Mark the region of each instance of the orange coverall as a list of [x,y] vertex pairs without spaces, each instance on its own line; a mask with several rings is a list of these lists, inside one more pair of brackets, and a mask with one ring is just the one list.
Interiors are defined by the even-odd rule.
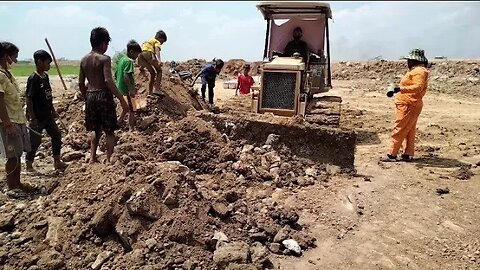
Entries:
[[404,155],[414,156],[414,146],[416,131],[416,127],[417,121],[423,107],[423,103],[422,99],[426,92],[428,84],[428,78],[429,72],[424,66],[416,66],[405,74],[400,83],[400,93],[397,94],[395,99],[396,111],[396,116],[395,125],[392,134],[392,144],[390,154],[396,156],[400,149],[404,140],[406,140],[406,145],[404,149]]

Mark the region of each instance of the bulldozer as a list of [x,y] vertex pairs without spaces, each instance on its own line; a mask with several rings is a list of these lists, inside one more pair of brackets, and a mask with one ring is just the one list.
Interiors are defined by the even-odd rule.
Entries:
[[[288,148],[293,154],[319,163],[336,165],[344,169],[354,169],[356,142],[356,131],[340,127],[341,97],[328,95],[332,87],[332,77],[330,57],[329,30],[329,20],[333,17],[329,3],[309,2],[261,1],[257,6],[267,23],[263,61],[259,67],[260,85],[252,89],[250,113],[241,113],[240,118],[236,112],[221,113],[198,112],[199,116],[212,124],[229,139],[245,140],[254,145],[263,145],[272,134],[278,135],[278,145]],[[292,34],[299,26],[302,30],[304,43],[308,49],[299,52],[290,50],[293,46],[286,48],[292,38]]]
[[[332,126],[338,126],[340,121],[341,103],[341,97],[324,95],[332,88],[332,78],[330,54],[329,25],[329,19],[332,19],[332,12],[329,4],[322,2],[311,2],[261,1],[257,5],[267,23],[263,58],[263,62],[260,68],[260,88],[253,93],[251,107],[253,113],[271,113],[275,115],[288,117],[297,116],[303,117],[309,123]],[[299,28],[303,31],[302,41],[308,46],[308,51],[302,55],[298,51],[290,55],[285,55],[285,48],[292,39],[292,31]]]

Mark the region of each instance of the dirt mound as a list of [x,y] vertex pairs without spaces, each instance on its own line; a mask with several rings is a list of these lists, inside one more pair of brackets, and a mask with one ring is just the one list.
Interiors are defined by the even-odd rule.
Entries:
[[[480,84],[480,61],[438,61],[433,63],[430,68],[429,91],[451,94],[462,94],[476,96],[480,95],[480,91],[471,91],[472,88],[477,88]],[[370,62],[342,62],[332,64],[332,78],[336,80],[361,80],[365,79],[370,80],[380,87],[385,88],[389,82],[394,82],[398,83],[407,70],[406,61],[372,61]]]
[[225,63],[225,65],[221,73],[222,75],[229,76],[236,76],[243,71],[245,64],[250,64],[251,68],[250,74],[251,76],[255,76],[260,74],[260,68],[261,62],[247,62],[241,59],[231,59]]
[[[131,132],[121,131],[117,133],[117,143],[111,164],[84,164],[83,160],[89,148],[89,137],[84,127],[83,101],[75,98],[73,93],[65,95],[56,106],[68,131],[65,137],[63,158],[71,162],[58,184],[40,197],[28,198],[33,201],[3,199],[0,217],[0,263],[12,269],[63,269],[100,269],[104,267],[111,269],[178,269],[235,269],[241,265],[250,269],[264,269],[271,266],[269,254],[298,255],[315,245],[315,239],[309,237],[309,230],[298,223],[298,210],[273,200],[272,195],[277,187],[296,187],[328,182],[332,174],[339,173],[332,167],[320,165],[309,159],[296,156],[272,134],[266,141],[251,142],[226,135],[210,123],[190,113],[195,110],[197,104],[182,81],[164,71],[162,86],[166,95],[165,99],[147,98],[147,106],[137,113],[137,131]],[[147,93],[148,75],[135,72],[140,96]],[[104,161],[104,142],[100,141],[99,160]],[[40,152],[45,156],[50,155],[45,147]]]
[[[183,71],[187,71],[191,72],[194,76],[200,72],[203,67],[207,64],[207,61],[203,59],[192,59],[182,62],[177,62],[176,65],[175,69],[179,72]],[[166,66],[171,67],[170,63],[166,63],[169,64]]]

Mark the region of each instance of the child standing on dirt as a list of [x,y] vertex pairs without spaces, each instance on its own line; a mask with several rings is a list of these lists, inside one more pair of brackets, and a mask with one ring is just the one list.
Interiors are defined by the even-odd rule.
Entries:
[[[114,99],[114,95],[119,101],[124,111],[128,111],[128,106],[125,100],[118,90],[112,77],[111,58],[104,54],[107,50],[111,38],[106,28],[98,27],[91,30],[90,40],[92,51],[83,57],[80,64],[79,81],[79,88],[86,101],[85,108],[85,123],[87,131],[91,131],[91,145],[89,163],[98,162],[96,153],[102,132],[105,132],[107,148],[106,153],[108,163],[114,150],[115,141],[114,132],[118,127],[116,112],[116,105]],[[88,81],[88,89],[85,83],[86,78]]]
[[190,87],[193,87],[196,80],[201,77],[202,84],[201,89],[202,99],[205,100],[207,85],[208,87],[208,100],[210,105],[213,105],[214,101],[214,90],[216,77],[220,72],[224,66],[224,62],[220,59],[214,59],[212,64],[208,64],[197,74],[192,83]]
[[[45,130],[51,138],[52,150],[54,161],[54,166],[55,170],[63,170],[67,165],[61,161],[60,154],[62,145],[61,138],[61,133],[55,121],[58,115],[53,105],[52,91],[47,72],[50,68],[52,58],[49,53],[43,50],[38,50],[33,55],[34,60],[36,67],[36,71],[28,78],[26,90],[27,102],[27,117],[29,121],[31,129],[40,134]],[[34,171],[33,164],[36,153],[41,143],[42,136],[30,131],[31,151],[26,154],[26,167],[27,171]]]
[[[135,98],[136,94],[134,75],[134,61],[142,51],[141,46],[134,40],[130,40],[127,45],[127,54],[120,57],[116,65],[115,77],[116,81],[116,85],[121,94],[127,99],[128,104],[129,108],[128,117],[128,121],[130,130],[133,130],[135,121],[134,116],[134,111],[135,109],[132,103],[132,98]],[[126,112],[123,110],[118,121],[120,126],[123,126],[124,120],[125,120]]]
[[162,66],[160,54],[161,46],[167,41],[167,37],[164,31],[161,30],[156,33],[155,37],[150,39],[146,41],[142,44],[142,51],[138,57],[138,63],[142,68],[146,68],[150,74],[149,88],[148,93],[150,95],[154,94],[163,98],[164,94],[160,89],[162,77]]
[[0,152],[7,160],[5,167],[7,186],[12,194],[17,194],[17,192],[34,191],[34,187],[28,184],[20,182],[21,170],[21,157],[24,151],[30,151],[30,144],[26,124],[27,120],[23,108],[21,97],[21,92],[17,83],[10,71],[11,68],[17,61],[19,49],[14,44],[7,42],[1,42],[0,45],[0,131],[1,138],[0,145]]
[[254,84],[254,82],[253,77],[249,75],[251,68],[249,64],[245,64],[244,68],[244,72],[238,76],[237,87],[235,92],[235,96],[239,95],[238,94],[238,90],[240,90],[240,95],[242,96],[250,94],[251,88]]

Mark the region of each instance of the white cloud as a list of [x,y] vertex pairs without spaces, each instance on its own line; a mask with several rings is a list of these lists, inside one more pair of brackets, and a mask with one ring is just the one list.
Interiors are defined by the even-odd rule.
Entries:
[[53,48],[56,57],[79,58],[90,50],[89,38],[90,32],[94,27],[103,26],[110,30],[111,23],[109,19],[104,16],[97,13],[78,6],[69,5],[60,7],[46,7],[28,10],[24,15],[23,20],[19,20],[17,27],[17,32],[21,34],[17,38],[21,51],[21,55],[26,55],[27,58],[31,58],[31,54],[35,51],[42,48],[47,48],[43,38],[48,38]]
[[142,2],[138,1],[138,2],[124,4],[121,9],[124,14],[129,15],[141,15],[141,16],[150,14],[154,13],[154,11],[159,9],[160,7],[161,9],[161,3],[149,2]]
[[476,44],[480,44],[480,3],[425,3],[398,3],[369,3],[355,9],[342,10],[333,14],[336,21],[332,24],[331,30],[332,60],[353,60],[368,59],[380,55],[387,58],[396,59],[412,48],[419,47],[425,49],[427,56],[433,57],[438,54],[443,54],[451,58],[470,57],[480,57]]

